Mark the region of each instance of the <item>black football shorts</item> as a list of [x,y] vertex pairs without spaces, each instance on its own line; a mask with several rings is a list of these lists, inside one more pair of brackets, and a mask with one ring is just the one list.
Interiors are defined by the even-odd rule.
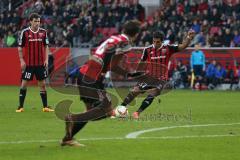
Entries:
[[26,66],[26,67],[22,74],[22,79],[25,80],[29,81],[33,80],[34,74],[35,76],[38,81],[46,79],[48,75],[48,73],[47,69],[43,66]]

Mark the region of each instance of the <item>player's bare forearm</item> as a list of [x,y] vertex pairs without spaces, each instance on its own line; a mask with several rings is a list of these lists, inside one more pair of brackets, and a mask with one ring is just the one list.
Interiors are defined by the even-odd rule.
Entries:
[[46,50],[45,55],[46,53],[45,57],[46,57],[45,61],[48,61],[48,55],[50,55],[50,51],[48,46],[46,46]]
[[144,61],[140,61],[137,67],[137,70],[135,71],[142,71],[146,69],[147,65],[148,64]]
[[188,47],[191,42],[191,39],[187,38],[185,39],[184,39],[182,44],[179,44],[178,50],[181,51]]
[[26,66],[26,64],[23,58],[23,56],[22,47],[18,47],[19,58],[20,60],[21,69],[24,70]]
[[18,47],[18,50],[20,61],[23,61],[23,58],[22,47]]
[[47,67],[48,67],[48,56],[50,53],[49,47],[47,46],[46,45],[45,57],[44,66]]
[[179,44],[178,49],[180,51],[181,51],[188,47],[195,35],[195,32],[192,30],[190,30],[187,35],[185,39],[183,40],[182,44]]
[[137,66],[136,70],[133,72],[127,73],[128,78],[129,77],[133,77],[131,78],[136,77],[143,76],[143,75],[147,73],[145,73],[146,67],[147,65],[145,64],[148,64],[143,61],[140,61]]

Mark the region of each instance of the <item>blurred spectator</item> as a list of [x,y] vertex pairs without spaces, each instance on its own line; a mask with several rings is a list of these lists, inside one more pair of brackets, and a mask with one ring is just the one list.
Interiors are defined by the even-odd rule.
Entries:
[[212,47],[222,47],[224,42],[222,41],[224,41],[222,33],[222,31],[218,31],[220,32],[214,34],[210,39],[209,42]]
[[206,72],[206,76],[207,84],[209,89],[213,89],[214,87],[213,83],[215,82],[213,82],[214,80],[216,69],[216,60],[213,60],[207,67]]
[[183,88],[182,84],[180,83],[182,83],[181,76],[180,72],[176,69],[178,68],[174,68],[171,78],[173,79],[171,80],[173,83],[174,88]]
[[213,80],[213,84],[216,88],[219,84],[223,83],[224,79],[226,76],[226,70],[219,64],[218,64],[215,70],[214,78]]
[[240,86],[240,68],[239,66],[237,71],[238,81],[238,85],[237,87],[239,90]]
[[187,67],[181,62],[183,61],[178,61],[177,64],[177,70],[180,74],[181,78],[180,76],[181,81],[179,86],[181,87],[179,88],[187,88],[188,86],[188,82]]
[[240,35],[237,29],[236,31],[235,29],[234,33],[233,44],[234,42],[234,47],[240,47]]
[[152,35],[148,30],[144,30],[142,33],[141,37],[140,38],[140,42],[141,42],[143,43],[139,45],[144,46],[146,46],[152,43]]
[[233,36],[230,29],[228,27],[227,29],[226,27],[225,32],[223,36],[224,37],[223,40],[224,38],[223,45],[226,47],[230,47],[231,45],[232,39],[233,41]]
[[219,19],[220,15],[218,12],[218,9],[217,8],[213,8],[213,9],[210,13],[210,17],[208,17],[210,20],[210,24],[214,26],[218,26],[220,22],[220,17]]
[[83,41],[84,42],[89,42],[93,37],[93,28],[92,23],[88,23],[84,29],[83,32],[84,32],[83,36],[84,34]]
[[63,35],[65,40],[67,40],[67,41],[70,47],[71,46],[72,48],[73,44],[73,29],[72,31],[71,26],[65,27],[67,28],[63,27],[65,28],[63,31]]
[[4,41],[6,45],[6,47],[16,47],[17,45],[16,37],[15,37],[11,31],[8,31],[8,33],[4,40]]
[[46,0],[45,5],[44,15],[49,16],[53,15],[53,11],[52,2],[51,4],[48,0],[47,2]]
[[170,44],[174,43],[175,39],[175,37],[171,29],[170,28],[167,32],[165,39],[168,40],[169,40]]
[[100,12],[99,15],[99,17],[96,24],[97,24],[97,27],[105,27],[105,20],[104,13]]
[[4,36],[4,31],[3,26],[0,22],[0,38],[1,40]]
[[13,14],[12,20],[11,18],[11,23],[17,26],[20,24],[21,20],[21,19],[17,14],[15,11]]
[[43,2],[41,0],[37,0],[34,5],[34,6],[36,10],[36,12],[41,13],[43,11],[44,7]]
[[106,27],[111,27],[109,28],[114,27],[115,27],[116,21],[116,20],[113,15],[111,11],[108,11],[106,18],[105,28]]
[[191,28],[196,32],[197,35],[200,31],[201,27],[201,26],[196,19],[195,21],[194,19],[193,24]]
[[4,2],[2,1],[0,1],[0,12],[1,14],[4,9]]
[[238,82],[238,70],[236,69],[235,71],[234,67],[230,67],[228,63],[226,66],[227,72],[226,73],[226,77],[225,81],[228,83],[230,83],[230,88],[228,89],[232,90],[235,83],[236,85]]
[[[77,79],[79,74],[79,70],[78,72],[79,68],[78,65],[74,64],[72,64],[67,70],[65,74],[65,86],[72,85],[77,85]],[[71,80],[69,84],[69,79]]]

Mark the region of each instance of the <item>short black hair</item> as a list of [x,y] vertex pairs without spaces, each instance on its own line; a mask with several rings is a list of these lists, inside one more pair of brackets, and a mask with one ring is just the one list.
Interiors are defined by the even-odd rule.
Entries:
[[29,20],[32,21],[33,19],[37,19],[41,17],[40,16],[38,13],[31,13],[29,17]]
[[162,42],[164,39],[164,34],[163,33],[159,31],[155,31],[153,34],[153,38],[157,38],[161,39]]
[[138,33],[140,32],[141,25],[140,21],[136,20],[129,20],[131,21],[127,21],[123,26],[123,33],[128,35],[129,36],[133,37],[134,36]]

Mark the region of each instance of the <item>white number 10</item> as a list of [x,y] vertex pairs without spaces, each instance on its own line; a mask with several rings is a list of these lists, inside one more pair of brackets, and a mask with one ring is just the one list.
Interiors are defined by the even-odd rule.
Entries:
[[26,72],[25,77],[25,78],[29,79],[31,77],[31,73]]

